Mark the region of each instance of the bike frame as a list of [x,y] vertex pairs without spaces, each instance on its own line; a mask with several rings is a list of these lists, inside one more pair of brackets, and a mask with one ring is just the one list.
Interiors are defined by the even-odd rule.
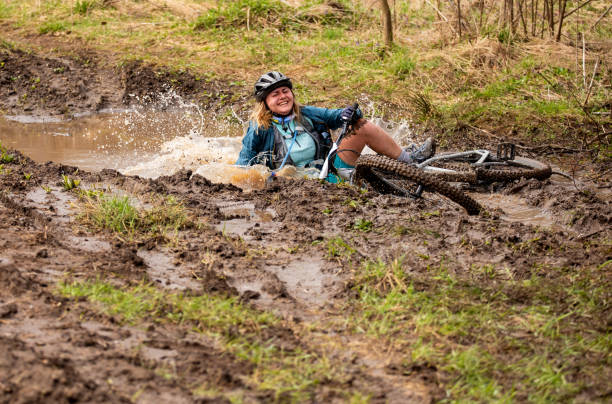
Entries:
[[490,151],[485,150],[476,149],[462,152],[440,154],[432,157],[416,165],[416,168],[420,169],[426,172],[435,172],[440,173],[449,172],[453,172],[453,170],[430,166],[432,163],[452,159],[463,159],[468,162],[476,160],[476,161],[470,164],[474,167],[479,167],[510,164],[507,159],[500,159],[492,155]]

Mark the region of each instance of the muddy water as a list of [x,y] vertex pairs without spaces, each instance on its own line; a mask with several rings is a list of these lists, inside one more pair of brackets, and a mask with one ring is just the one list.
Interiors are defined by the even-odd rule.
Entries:
[[[242,128],[238,125],[222,124],[216,118],[208,119],[197,109],[187,103],[181,108],[164,111],[141,110],[137,109],[83,116],[70,120],[63,120],[53,117],[13,116],[0,117],[0,142],[6,147],[17,149],[39,162],[52,161],[76,166],[86,170],[117,169],[125,174],[153,178],[163,175],[170,175],[182,168],[186,168],[215,182],[231,183],[246,190],[263,188],[269,172],[265,167],[241,168],[233,165],[241,148]],[[554,227],[553,219],[545,210],[528,206],[525,201],[515,196],[474,194],[475,198],[488,208],[501,208],[504,212],[503,219],[547,227]],[[402,144],[409,143],[415,135],[409,124],[399,124],[384,122],[374,117],[373,119]],[[243,233],[253,225],[248,219],[235,219],[224,223],[226,229],[236,233]],[[314,176],[310,173],[288,169],[282,175],[293,177]]]
[[[277,213],[271,209],[263,211],[255,209],[254,202],[242,201],[233,202],[220,200],[215,202],[222,213],[231,218],[223,221],[216,225],[217,230],[226,233],[237,235],[247,240],[254,240],[257,235],[276,232],[281,225],[273,220]],[[256,235],[250,234],[254,232]]]
[[[237,136],[241,133],[228,127],[222,128],[216,123],[208,123],[196,112],[183,110],[146,112],[135,110],[84,116],[69,120],[62,120],[55,117],[12,116],[0,117],[0,142],[6,147],[20,150],[38,162],[53,161],[76,166],[88,170],[99,170],[104,168],[125,169],[153,159],[161,152],[168,148],[184,146],[186,142],[175,141],[179,138],[217,136],[231,134]],[[166,144],[174,140],[174,144]]]
[[488,209],[500,209],[504,212],[501,216],[502,219],[511,222],[517,222],[558,230],[563,230],[554,220],[552,214],[544,208],[531,206],[523,199],[515,195],[493,194],[483,194],[471,193],[470,195]]

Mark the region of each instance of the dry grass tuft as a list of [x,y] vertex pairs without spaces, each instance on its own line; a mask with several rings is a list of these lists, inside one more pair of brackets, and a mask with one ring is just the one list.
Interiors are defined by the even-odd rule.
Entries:
[[135,2],[132,0],[112,0],[112,6],[123,15],[127,15],[139,18],[149,18],[153,15],[160,12],[169,12],[174,15],[189,21],[193,21],[201,14],[210,8],[215,7],[213,3],[204,2],[204,3],[187,2],[179,0],[152,0],[145,2]]
[[502,44],[497,39],[481,38],[472,43],[467,43],[457,48],[457,53],[459,57],[469,60],[471,66],[478,69],[485,68],[495,69],[504,66],[510,61],[516,59],[517,54],[517,50],[513,47]]

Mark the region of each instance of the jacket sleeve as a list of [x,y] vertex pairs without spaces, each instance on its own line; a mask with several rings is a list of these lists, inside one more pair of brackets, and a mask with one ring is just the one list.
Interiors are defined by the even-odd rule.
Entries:
[[258,136],[258,132],[257,127],[253,122],[249,122],[249,126],[245,135],[242,141],[242,148],[240,152],[239,156],[235,164],[240,165],[246,166],[250,164],[255,156],[262,151],[262,144],[263,136]]
[[[329,109],[310,106],[303,106],[302,109],[302,113],[306,116],[310,118],[314,122],[321,122],[328,126],[332,130],[342,127],[343,123],[341,119],[341,114],[344,109]],[[362,118],[364,116],[358,107],[356,114],[358,118]]]

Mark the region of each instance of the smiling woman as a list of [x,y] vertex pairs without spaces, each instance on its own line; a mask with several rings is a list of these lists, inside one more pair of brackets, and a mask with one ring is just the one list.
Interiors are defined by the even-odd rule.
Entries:
[[[279,169],[287,163],[298,167],[314,167],[320,169],[330,149],[332,141],[330,131],[340,128],[345,122],[352,124],[352,133],[341,141],[335,156],[330,156],[330,161],[341,178],[350,179],[357,159],[366,145],[378,153],[409,164],[423,160],[434,153],[435,145],[431,138],[420,148],[413,147],[410,151],[404,150],[380,127],[363,119],[361,111],[357,108],[349,107],[342,109],[328,109],[309,106],[300,106],[295,97],[291,80],[281,72],[271,71],[261,76],[255,84],[254,93],[257,103],[252,115],[239,157],[236,164],[243,165],[264,164],[273,169]],[[339,182],[339,177],[331,173],[326,179],[331,182]]]

